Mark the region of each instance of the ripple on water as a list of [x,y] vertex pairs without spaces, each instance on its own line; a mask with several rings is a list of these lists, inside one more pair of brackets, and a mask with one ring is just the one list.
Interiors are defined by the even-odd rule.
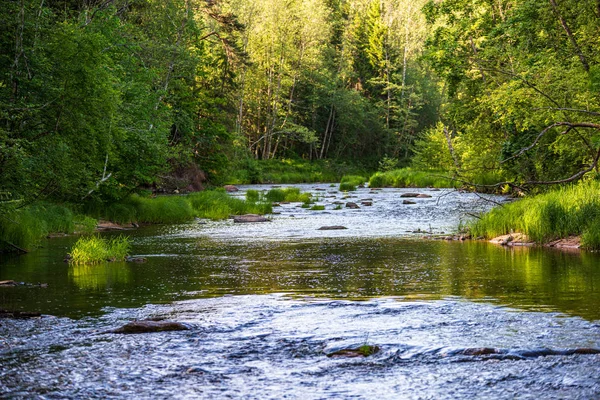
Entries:
[[[582,319],[554,313],[524,312],[488,304],[449,299],[434,301],[403,301],[399,299],[383,299],[367,301],[294,300],[282,295],[224,297],[185,301],[169,305],[151,305],[138,309],[110,309],[102,318],[85,318],[78,321],[54,318],[26,321],[3,321],[0,334],[6,342],[0,354],[0,391],[6,393],[55,397],[176,398],[194,397],[275,398],[431,398],[596,398],[600,396],[600,373],[597,367],[600,355],[540,355],[540,349],[600,348],[600,327]],[[190,331],[134,335],[101,334],[131,320],[164,317],[190,324]],[[382,351],[365,358],[327,358],[326,354],[339,349],[357,347],[363,344],[378,345]],[[493,357],[485,352],[473,353],[474,348],[498,349],[499,354],[521,354],[522,357]]]

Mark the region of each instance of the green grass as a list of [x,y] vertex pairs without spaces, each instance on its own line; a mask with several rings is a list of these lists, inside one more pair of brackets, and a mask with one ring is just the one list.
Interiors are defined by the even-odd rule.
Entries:
[[346,175],[342,177],[339,188],[340,191],[356,191],[357,187],[364,184],[368,179],[362,176],[354,175]]
[[222,190],[214,190],[210,191],[205,191],[194,193],[188,196],[196,217],[213,219],[214,220],[225,219],[232,215],[255,214],[266,214],[272,212],[272,204],[264,202],[250,202],[230,196]]
[[314,205],[309,209],[312,210],[317,211],[321,211],[325,210],[325,206],[323,205]]
[[573,235],[581,235],[583,247],[589,249],[600,249],[600,181],[590,181],[564,187],[531,197],[525,198],[492,210],[470,225],[470,230],[473,236],[480,236],[491,238],[514,232],[520,232],[525,234],[532,240],[539,243],[543,243]]
[[300,188],[290,187],[288,188],[275,188],[268,191],[265,195],[265,200],[272,202],[302,202],[307,203],[311,201],[311,193],[301,193]]
[[110,239],[105,239],[98,236],[86,236],[79,239],[72,248],[70,253],[71,257],[69,262],[77,265],[86,264],[95,264],[108,261],[124,261],[129,252],[131,247],[129,238],[124,236],[120,236]]
[[260,191],[250,189],[246,191],[246,201],[252,202],[254,203],[259,201],[260,199]]
[[134,195],[121,202],[103,206],[93,209],[88,209],[89,213],[100,219],[106,219],[118,223],[125,224],[134,222],[143,223],[173,223],[184,223],[192,220],[196,217],[216,220],[225,219],[232,215],[238,215],[251,213],[258,214],[272,213],[272,204],[260,201],[257,191],[250,191],[251,202],[230,196],[222,189],[217,190],[207,190],[190,194],[185,196],[158,196],[153,198]]
[[457,187],[461,184],[444,177],[447,173],[443,171],[427,171],[415,170],[411,168],[404,168],[385,172],[377,172],[369,179],[369,186],[373,188],[378,187],[394,187],[398,188],[411,187],[429,187],[442,188]]
[[76,214],[67,206],[41,202],[40,203],[19,209],[5,210],[0,211],[0,247],[9,250],[14,250],[13,245],[26,250],[31,250],[45,237],[51,233],[60,233],[71,234],[75,232],[89,232],[95,229],[97,222],[95,219]]
[[342,161],[324,160],[311,161],[299,159],[277,159],[273,160],[244,160],[238,165],[233,165],[226,181],[233,184],[260,183],[277,183],[281,184],[304,183],[327,182],[338,182],[343,175],[350,174],[365,174],[365,168]]

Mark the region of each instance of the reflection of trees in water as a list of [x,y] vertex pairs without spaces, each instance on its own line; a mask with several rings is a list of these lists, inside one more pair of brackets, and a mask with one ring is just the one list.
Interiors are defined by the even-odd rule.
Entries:
[[69,268],[69,277],[71,281],[81,289],[92,290],[104,290],[110,288],[116,284],[126,284],[130,282],[131,278],[131,271],[129,266],[125,262],[113,263],[107,263],[92,265],[71,265]]

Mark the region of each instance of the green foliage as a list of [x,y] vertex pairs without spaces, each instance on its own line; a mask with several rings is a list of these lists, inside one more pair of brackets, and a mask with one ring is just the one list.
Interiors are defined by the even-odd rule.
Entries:
[[582,235],[582,243],[585,248],[596,249],[600,246],[598,233],[597,222],[600,217],[600,181],[589,181],[556,189],[540,195],[525,198],[492,210],[470,226],[470,230],[474,236],[482,236],[490,238],[514,232],[520,232],[526,234],[532,240],[542,243],[572,235]]
[[65,206],[43,202],[23,208],[11,210],[4,210],[0,215],[0,242],[9,243],[17,246],[21,248],[29,250],[38,244],[41,239],[52,233],[59,233],[72,234],[75,230],[88,232],[95,229],[96,221],[92,218],[80,216],[75,216],[71,209]]
[[228,218],[230,215],[255,214],[264,214],[272,212],[272,207],[270,203],[253,202],[249,202],[230,196],[222,190],[216,190],[208,191],[208,190],[189,195],[189,201],[197,217],[204,218],[209,218],[215,220]]
[[154,198],[146,198],[135,195],[129,198],[130,204],[134,206],[136,210],[136,221],[143,223],[182,223],[193,219],[195,213],[190,203],[193,204],[192,195],[189,200],[182,196],[158,196]]
[[317,211],[321,211],[325,210],[325,206],[323,205],[314,205],[309,209],[312,210]]
[[446,188],[459,186],[461,184],[444,177],[449,175],[443,171],[435,170],[425,171],[415,170],[411,168],[404,168],[402,169],[385,172],[378,172],[372,176],[369,181],[369,186],[373,188],[378,187],[394,187],[398,188],[409,187],[425,187]]
[[108,261],[124,261],[126,257],[130,252],[131,246],[129,238],[125,236],[120,236],[109,239],[100,238],[99,236],[83,236],[75,243],[70,252],[70,257],[69,262],[76,265],[87,264],[96,264]]
[[339,189],[342,191],[354,191],[358,188],[356,187],[362,185],[368,180],[363,176],[351,175],[346,175],[342,177]]
[[260,197],[260,195],[259,191],[250,189],[246,191],[246,201],[251,202],[255,202],[259,201]]
[[310,193],[301,193],[299,188],[293,187],[287,188],[274,188],[269,190],[265,195],[265,200],[272,202],[303,202],[308,203],[311,199]]

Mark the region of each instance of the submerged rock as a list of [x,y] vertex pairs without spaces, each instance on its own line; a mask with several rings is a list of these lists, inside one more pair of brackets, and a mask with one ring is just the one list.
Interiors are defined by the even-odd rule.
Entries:
[[142,257],[137,257],[127,256],[125,259],[126,262],[143,263],[144,263],[148,260],[146,258]]
[[415,197],[420,198],[429,198],[433,197],[431,195],[423,194],[419,194],[419,195]]
[[354,209],[358,209],[360,208],[356,203],[352,202],[347,202],[345,206],[346,206],[346,208]]
[[412,193],[408,192],[410,193],[402,193],[400,197],[405,198],[415,198],[419,196],[421,194],[417,193]]
[[372,201],[363,201],[362,200],[361,205],[366,206],[372,206]]
[[170,321],[162,321],[142,320],[140,321],[133,321],[119,328],[107,331],[105,333],[133,334],[172,331],[190,330],[190,328],[186,325],[182,323]]
[[347,227],[343,226],[324,226],[322,227],[321,227],[317,230],[343,230],[348,229]]
[[402,204],[408,205],[415,204],[416,204],[416,202],[408,200],[404,200]]
[[338,350],[331,353],[325,354],[329,357],[335,358],[340,357],[346,357],[350,358],[359,357],[367,357],[374,354],[378,353],[380,351],[380,347],[375,345],[365,345],[355,348],[350,348]]
[[14,311],[4,310],[0,309],[0,319],[4,318],[17,319],[24,319],[37,318],[41,317],[41,313],[37,312],[32,312]]
[[244,215],[233,216],[234,223],[247,223],[262,222],[266,222],[270,221],[266,218],[262,216],[255,214],[248,214]]

